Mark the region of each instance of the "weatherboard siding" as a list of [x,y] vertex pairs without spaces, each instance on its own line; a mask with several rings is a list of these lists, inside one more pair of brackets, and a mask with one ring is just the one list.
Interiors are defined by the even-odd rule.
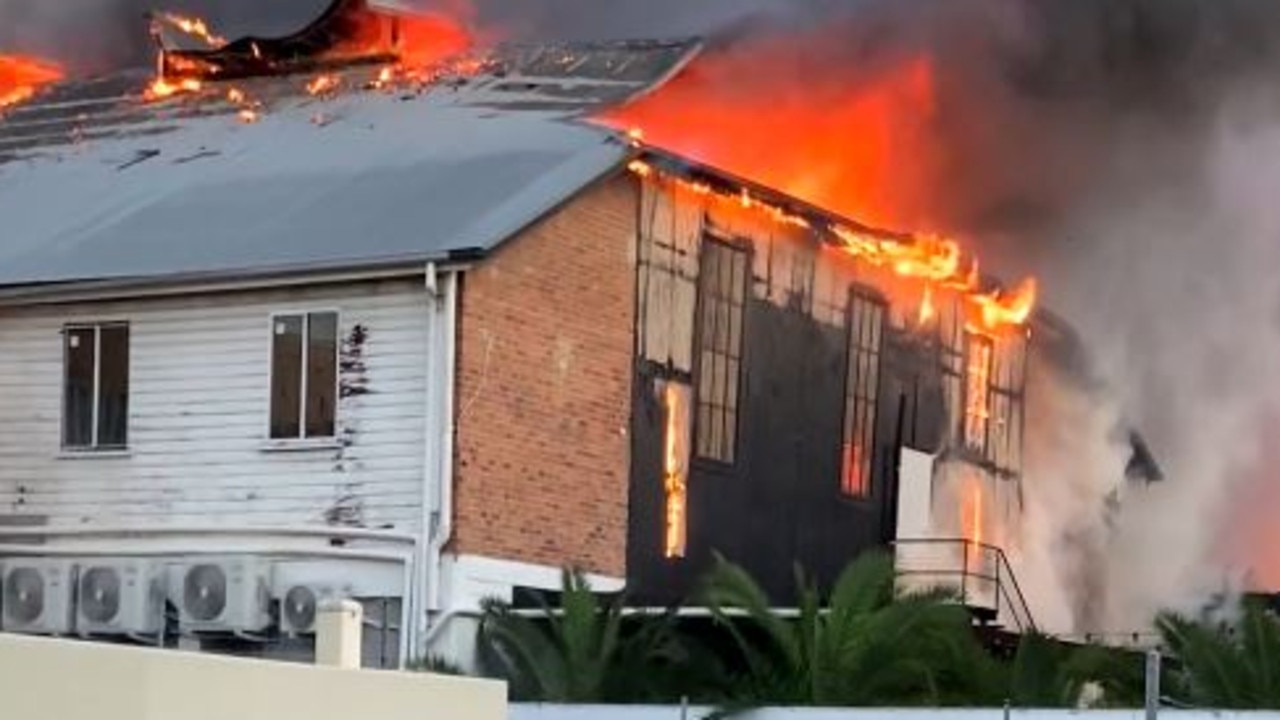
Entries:
[[[412,529],[420,516],[425,402],[426,300],[420,282],[387,281],[358,284],[0,311],[0,514],[47,516],[49,524],[175,525],[194,524],[306,525],[331,523]],[[324,449],[273,449],[267,440],[271,313],[336,309],[340,314],[340,383],[345,391],[337,409],[339,442]],[[126,320],[131,327],[129,449],[123,456],[68,455],[61,451],[62,328],[67,323]]]

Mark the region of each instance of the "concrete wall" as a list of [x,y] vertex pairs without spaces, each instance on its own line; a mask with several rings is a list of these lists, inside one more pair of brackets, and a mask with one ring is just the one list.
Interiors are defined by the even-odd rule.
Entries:
[[357,717],[384,720],[420,720],[433,717],[454,720],[503,720],[506,716],[506,690],[503,683],[417,674],[359,671],[237,659],[172,651],[132,648],[0,635],[0,717],[28,720],[250,720],[352,720]]
[[[740,720],[1003,720],[1005,715],[1002,709],[859,709],[789,708],[763,710],[734,717]],[[704,708],[689,708],[686,715],[679,706],[634,706],[624,707],[537,705],[511,705],[509,720],[695,720],[706,717],[708,710]],[[1142,710],[1116,711],[1016,710],[1007,716],[1012,720],[1140,720],[1145,716]],[[1280,712],[1266,712],[1162,711],[1159,717],[1180,720],[1280,720]]]

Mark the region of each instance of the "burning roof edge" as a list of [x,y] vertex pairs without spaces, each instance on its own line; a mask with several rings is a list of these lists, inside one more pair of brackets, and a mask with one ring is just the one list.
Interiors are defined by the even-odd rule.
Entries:
[[[782,191],[699,161],[693,160],[660,148],[645,145],[636,152],[636,158],[667,174],[706,185],[714,191],[720,191],[730,195],[737,195],[745,190],[750,197],[782,210],[786,215],[802,219],[819,234],[831,235],[834,228],[838,228],[881,240],[909,244],[920,241],[917,236],[907,231],[896,231],[872,226],[801,199]],[[1009,286],[1002,278],[983,274],[979,281],[989,290],[1009,290]],[[1042,308],[1036,307],[1032,315],[1039,319]]]
[[647,145],[637,151],[637,158],[649,162],[659,169],[670,174],[705,183],[714,189],[723,190],[736,195],[744,189],[752,196],[779,207],[791,214],[806,219],[816,228],[839,225],[874,237],[908,243],[914,238],[910,233],[891,231],[870,226],[781,191],[708,164],[656,147]]

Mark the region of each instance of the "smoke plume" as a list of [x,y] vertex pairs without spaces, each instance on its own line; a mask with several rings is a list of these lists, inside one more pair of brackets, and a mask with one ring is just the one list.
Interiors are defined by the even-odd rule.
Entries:
[[[1248,502],[1280,495],[1264,455],[1269,421],[1280,409],[1280,388],[1269,369],[1280,366],[1280,294],[1275,277],[1280,264],[1280,176],[1280,85],[1280,4],[1250,0],[543,0],[473,0],[473,22],[499,36],[518,39],[707,35],[710,41],[703,70],[692,69],[676,112],[717,104],[720,110],[699,116],[704,136],[673,138],[681,152],[715,154],[720,130],[760,158],[801,158],[795,165],[773,169],[789,190],[883,223],[960,235],[1003,275],[1040,275],[1048,304],[1073,321],[1091,350],[1100,384],[1079,387],[1052,377],[1033,377],[1027,485],[1027,531],[1020,550],[1039,605],[1052,615],[1051,630],[1139,630],[1158,608],[1195,606],[1220,587],[1230,568],[1259,570],[1258,577],[1280,585],[1280,559],[1266,556],[1280,533]],[[0,49],[41,53],[91,73],[149,61],[140,0],[0,0]],[[283,33],[313,17],[328,0],[173,0],[171,8],[204,15],[225,35]],[[1143,430],[1166,474],[1165,482],[1142,488],[1123,481],[1125,449],[1116,432],[1126,422]]]

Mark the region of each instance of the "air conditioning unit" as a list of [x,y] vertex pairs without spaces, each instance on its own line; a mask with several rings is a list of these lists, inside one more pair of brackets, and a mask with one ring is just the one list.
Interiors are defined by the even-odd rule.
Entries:
[[280,599],[280,628],[282,633],[289,635],[300,635],[314,633],[318,608],[321,603],[329,599],[342,597],[334,588],[305,585],[294,585],[288,589]]
[[73,629],[73,606],[72,597],[75,585],[76,567],[73,562],[65,560],[33,560],[27,561],[16,560],[7,564],[3,571],[3,584],[0,618],[0,628],[7,632],[57,635],[70,633]]
[[342,569],[327,563],[305,562],[279,562],[273,568],[273,581],[272,596],[279,601],[279,619],[281,632],[288,635],[301,635],[314,633],[318,607],[326,601],[351,597],[354,588],[347,582]]
[[80,563],[76,597],[76,632],[82,635],[156,635],[161,631],[164,621],[164,590],[159,567],[153,563],[141,560],[106,560]]
[[169,571],[169,599],[178,608],[180,627],[183,632],[202,633],[257,633],[268,629],[272,623],[270,611],[270,565],[252,556],[232,558],[202,559],[176,565]]

